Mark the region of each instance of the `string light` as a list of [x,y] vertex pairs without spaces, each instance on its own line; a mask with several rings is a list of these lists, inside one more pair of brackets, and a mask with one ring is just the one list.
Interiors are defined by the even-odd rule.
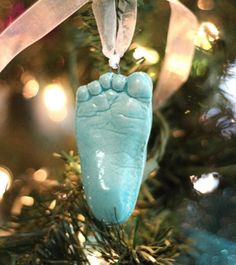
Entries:
[[34,172],[33,176],[34,180],[39,181],[37,182],[42,182],[46,180],[48,176],[48,174],[47,170],[42,168],[43,169],[40,169]]
[[55,208],[57,201],[55,200],[53,200],[50,204],[48,208],[51,210],[53,210]]
[[211,172],[213,173],[204,174],[203,173],[199,179],[196,175],[190,176],[190,179],[193,184],[194,189],[202,194],[205,194],[210,193],[217,189],[220,183],[219,174],[216,172]]
[[86,239],[83,234],[84,233],[79,232],[78,234],[78,238],[81,244],[83,245],[85,243]]
[[56,84],[50,84],[46,86],[44,90],[43,97],[45,106],[51,111],[56,112],[63,108],[65,106],[66,102],[66,97],[65,93],[63,89],[60,85]]
[[33,206],[34,202],[34,198],[29,196],[22,196],[20,199],[21,204],[25,206]]
[[155,72],[151,70],[151,71],[148,72],[148,74],[154,81],[156,77],[156,72]]
[[28,81],[27,82],[24,86],[23,89],[23,96],[27,99],[29,99],[36,96],[38,94],[39,90],[39,83],[34,79],[32,79]]
[[213,23],[209,22],[202,22],[200,26],[194,42],[196,46],[201,48],[205,50],[210,50],[212,47],[211,41],[212,42],[216,40],[219,39],[219,31],[215,25]]
[[0,167],[0,199],[2,199],[3,195],[8,188],[9,190],[9,188],[11,184],[12,179],[12,175],[10,171],[10,170],[4,167]]
[[101,254],[97,251],[93,251],[93,253],[88,253],[87,258],[90,264],[93,265],[108,265],[108,263],[104,260],[98,257],[101,257]]
[[49,84],[44,88],[43,95],[43,101],[46,108],[47,109],[49,118],[54,121],[58,122],[63,121],[66,117],[68,113],[67,108],[67,98],[64,90],[61,85],[57,84]]
[[148,64],[155,64],[159,62],[160,57],[157,51],[153,49],[148,48],[140,46],[138,46],[134,51],[133,55],[134,59],[139,60],[143,58],[145,59],[145,63]]
[[38,82],[32,74],[26,71],[21,76],[21,81],[23,84],[24,85],[22,95],[27,99],[29,99],[36,96],[38,94],[39,90],[39,84]]
[[213,9],[215,5],[214,0],[198,0],[198,1],[197,5],[199,9],[204,10],[211,10]]

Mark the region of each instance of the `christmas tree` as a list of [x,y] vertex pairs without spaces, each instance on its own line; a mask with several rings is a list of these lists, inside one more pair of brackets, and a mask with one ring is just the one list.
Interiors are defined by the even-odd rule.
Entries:
[[[235,19],[236,5],[233,0],[222,1],[210,0],[181,1],[198,18],[199,26],[194,38],[195,52],[189,78],[172,96],[153,108],[153,120],[143,181],[136,206],[132,215],[125,224],[109,225],[96,219],[87,204],[81,179],[81,167],[75,141],[74,123],[75,95],[78,87],[89,83],[110,70],[107,59],[102,53],[102,47],[90,1],[43,38],[16,56],[0,74],[0,125],[1,129],[0,176],[1,185],[0,216],[1,225],[0,236],[0,264],[46,264],[167,264],[232,265],[236,264],[236,235],[234,227],[236,215],[236,197],[235,178],[236,160],[234,156],[236,128],[235,90],[234,85],[236,76],[235,63],[236,51]],[[136,71],[146,72],[152,79],[155,87],[159,80],[164,59],[170,13],[168,1],[147,1],[139,0],[138,5],[138,13],[136,29],[131,45],[120,63],[120,72],[125,75],[129,75]],[[0,31],[2,31],[35,2],[30,0],[2,0],[0,10]],[[181,70],[181,60],[171,66]],[[117,9],[118,20],[123,11]]]

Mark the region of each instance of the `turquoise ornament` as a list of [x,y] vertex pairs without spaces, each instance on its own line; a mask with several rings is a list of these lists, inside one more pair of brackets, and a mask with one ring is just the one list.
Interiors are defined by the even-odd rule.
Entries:
[[124,223],[133,212],[137,199],[143,175],[146,159],[147,145],[152,123],[152,82],[150,78],[147,74],[140,72],[136,72],[127,77],[119,74],[109,73],[102,75],[98,81],[93,81],[89,85],[80,87],[77,92],[76,99],[76,136],[81,164],[82,180],[87,201],[94,215],[98,220],[103,221],[108,224]]

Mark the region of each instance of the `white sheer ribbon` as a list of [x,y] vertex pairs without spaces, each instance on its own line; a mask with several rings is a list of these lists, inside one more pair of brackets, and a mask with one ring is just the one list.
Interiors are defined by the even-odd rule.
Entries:
[[90,0],[39,0],[20,16],[11,24],[0,34],[0,72],[4,69],[7,64],[19,53],[26,48],[35,42],[40,39],[52,30],[75,12]]
[[121,1],[120,0],[117,8],[118,12],[118,16],[116,9],[116,0],[93,0],[93,10],[97,24],[103,48],[103,52],[106,57],[109,58],[109,63],[112,68],[117,69],[121,58],[129,47],[132,41],[136,25],[137,13],[137,0]]
[[[44,36],[88,2],[90,0],[39,0],[4,30],[0,35],[0,72],[4,69],[7,64],[19,53],[26,48]],[[171,14],[165,58],[157,87],[154,94],[154,106],[159,105],[165,102],[167,98],[175,92],[188,77],[194,52],[193,35],[198,26],[196,18],[186,7],[177,0],[169,0],[171,8]],[[93,0],[93,11],[96,19],[103,48],[104,55],[110,59],[110,64],[113,68],[117,68],[120,60],[131,43],[135,30],[137,14],[137,0],[119,1],[118,10],[120,10],[118,20],[117,16],[115,0]]]
[[168,0],[170,3],[171,11],[171,15],[170,19],[169,26],[165,56],[158,83],[154,93],[153,102],[154,107],[158,107],[166,102],[167,99],[175,92],[179,89],[182,84],[186,81],[188,77],[190,72],[195,49],[194,44],[194,40],[195,34],[198,28],[198,22],[194,14],[181,3],[177,0]]
[[[153,106],[154,110],[163,105],[170,96],[180,88],[182,84],[186,81],[189,75],[191,69],[192,61],[194,54],[194,39],[195,33],[198,27],[198,22],[194,14],[182,4],[177,0],[166,0],[170,2],[171,11],[171,15],[169,25],[168,35],[164,61],[156,88],[154,92],[153,101]],[[154,156],[147,161],[145,167],[143,181],[149,177],[152,172],[158,169],[157,158],[159,154],[157,150]]]

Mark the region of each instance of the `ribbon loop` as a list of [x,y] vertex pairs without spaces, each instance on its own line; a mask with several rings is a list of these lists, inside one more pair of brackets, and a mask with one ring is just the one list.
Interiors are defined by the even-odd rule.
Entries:
[[[131,0],[127,1],[123,0],[120,0],[117,7],[117,12],[116,9],[116,0],[94,0],[92,5],[95,18],[97,23],[98,29],[100,36],[103,49],[103,53],[109,60],[109,64],[111,68],[116,69],[118,68],[120,59],[124,54],[131,44],[135,29],[136,24],[137,12],[137,0]],[[117,28],[117,23],[118,25],[118,31]]]
[[188,77],[190,72],[195,49],[194,42],[194,37],[199,25],[195,15],[187,8],[183,4],[177,0],[168,0],[170,3],[171,11],[171,15],[169,25],[166,49],[165,52],[165,56],[158,83],[154,93],[153,101],[154,107],[156,107],[164,104],[169,97],[180,88],[182,84],[186,81]]
[[103,53],[107,58],[111,58],[111,57],[115,52],[116,33],[117,29],[116,8],[115,0],[93,0],[92,8],[96,21],[101,41],[102,45]]
[[118,20],[118,30],[116,43],[115,52],[122,58],[125,52],[126,52],[130,45],[132,41],[134,34],[136,25],[137,15],[137,0],[131,0],[127,1],[121,0],[123,1],[119,1],[118,8],[119,15]]

